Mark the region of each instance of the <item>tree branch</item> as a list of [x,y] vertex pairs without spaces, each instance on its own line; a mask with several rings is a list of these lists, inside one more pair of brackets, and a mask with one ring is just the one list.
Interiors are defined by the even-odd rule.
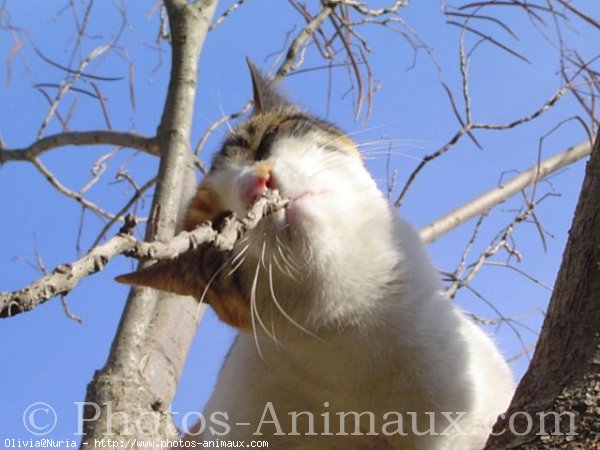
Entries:
[[[572,89],[571,85],[567,84],[559,89],[553,96],[534,112],[528,115],[515,120],[507,124],[495,124],[463,122],[454,104],[454,99],[450,90],[444,82],[441,83],[448,95],[454,111],[461,125],[461,127],[447,143],[434,152],[424,156],[420,162],[410,174],[394,204],[396,207],[400,207],[410,188],[422,170],[433,160],[438,158],[450,150],[466,134],[472,137],[476,144],[479,145],[472,135],[472,130],[493,130],[500,131],[514,128],[537,119],[541,115],[552,107],[568,92]],[[466,86],[463,80],[463,94],[469,96],[465,93]],[[470,114],[470,108],[465,115],[469,118]],[[462,57],[461,59],[461,68],[464,67]]]
[[214,21],[209,28],[209,31],[211,31],[218,27],[228,16],[236,10],[239,9],[246,0],[238,0],[237,2],[232,5],[226,10],[221,14],[221,16]]
[[149,137],[131,132],[120,132],[104,130],[95,130],[92,131],[66,132],[48,136],[38,140],[25,148],[15,149],[0,148],[0,164],[12,161],[31,161],[45,152],[59,147],[70,146],[99,145],[111,145],[136,149],[154,155],[158,155],[159,153],[157,142],[155,137]]
[[71,78],[67,79],[61,85],[54,99],[50,102],[50,107],[42,123],[38,132],[38,139],[42,138],[51,121],[52,117],[57,113],[59,104],[65,95],[82,76],[85,69],[93,60],[97,58],[111,48],[113,44],[111,43],[95,48],[80,64],[77,70],[73,74]]
[[57,191],[66,196],[75,200],[84,207],[87,208],[100,216],[111,220],[115,219],[115,216],[84,197],[81,191],[77,192],[70,189],[63,185],[58,179],[47,167],[43,165],[39,159],[34,159],[30,161],[33,165],[46,179]]
[[311,21],[307,23],[306,27],[298,34],[289,47],[284,61],[276,72],[275,80],[278,81],[284,78],[292,68],[296,58],[297,53],[304,44],[332,13],[339,2],[325,2],[325,4],[321,10]]
[[588,142],[583,142],[541,162],[515,177],[506,183],[491,190],[472,200],[419,230],[422,240],[427,243],[432,242],[476,216],[481,214],[515,194],[531,184],[535,183],[566,166],[590,154],[592,145]]
[[596,28],[600,30],[600,22],[594,19],[590,16],[585,14],[579,9],[573,6],[568,2],[564,0],[557,0],[561,5],[586,22]]
[[408,6],[408,0],[397,0],[393,2],[390,6],[386,8],[374,9],[368,9],[363,6],[367,2],[360,2],[352,0],[342,0],[342,4],[350,6],[360,13],[366,16],[373,16],[378,17],[384,15],[393,14],[397,13],[399,8]]
[[219,232],[212,228],[212,224],[208,222],[190,232],[183,232],[168,242],[154,242],[150,243],[137,240],[130,234],[137,223],[131,214],[126,218],[126,222],[118,234],[105,243],[94,248],[87,254],[75,262],[59,265],[50,273],[20,290],[11,292],[0,292],[0,318],[7,318],[30,310],[56,296],[68,294],[83,279],[102,270],[110,260],[119,255],[124,255],[142,260],[151,260],[172,259],[203,244],[208,244],[220,250],[230,250],[238,239],[249,230],[257,226],[260,220],[288,205],[289,201],[281,199],[277,192],[269,191],[255,203],[245,218],[239,219],[232,215],[225,219]]

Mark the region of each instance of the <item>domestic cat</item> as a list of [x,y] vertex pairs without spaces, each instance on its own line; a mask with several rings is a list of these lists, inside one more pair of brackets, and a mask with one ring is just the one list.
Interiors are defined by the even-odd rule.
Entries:
[[207,220],[217,221],[230,210],[241,217],[265,190],[275,189],[292,203],[264,219],[227,253],[217,252],[207,247],[118,278],[120,282],[143,285],[197,298],[210,304],[222,320],[240,330],[226,359],[201,423],[190,433],[189,439],[268,440],[270,448],[308,450],[367,449],[473,450],[482,448],[496,418],[508,406],[514,387],[511,372],[492,340],[442,294],[438,277],[416,232],[395,211],[369,174],[353,141],[337,127],[314,117],[292,104],[250,63],[255,105],[251,116],[231,131],[213,161],[188,209],[184,226],[188,231]]

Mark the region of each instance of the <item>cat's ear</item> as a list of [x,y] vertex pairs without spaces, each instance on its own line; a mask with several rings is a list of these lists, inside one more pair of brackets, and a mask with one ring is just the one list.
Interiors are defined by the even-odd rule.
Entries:
[[290,102],[280,94],[275,87],[273,82],[265,78],[261,72],[253,62],[247,57],[247,63],[251,74],[253,90],[253,99],[254,105],[253,114],[258,114],[267,112],[280,110],[286,106],[290,106]]
[[200,277],[190,276],[190,264],[194,264],[193,258],[183,254],[182,256],[171,260],[160,261],[151,266],[126,274],[118,276],[114,279],[119,283],[152,288],[169,292],[179,295],[188,295],[197,297],[201,295],[205,285],[201,282]]
[[125,284],[152,288],[169,292],[179,295],[189,295],[194,297],[198,300],[212,305],[219,317],[225,322],[232,326],[242,329],[251,330],[252,324],[250,302],[235,292],[229,292],[222,294],[212,288],[208,289],[203,281],[198,269],[202,263],[202,259],[198,253],[187,252],[172,260],[165,260],[143,269],[116,277],[117,282]]

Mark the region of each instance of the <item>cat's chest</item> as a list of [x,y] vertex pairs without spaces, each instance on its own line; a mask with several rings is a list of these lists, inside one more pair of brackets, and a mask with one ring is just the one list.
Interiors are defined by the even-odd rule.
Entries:
[[265,377],[261,382],[276,387],[282,397],[312,410],[321,410],[324,402],[345,410],[364,409],[383,409],[391,407],[390,401],[402,397],[404,407],[421,408],[430,403],[423,395],[427,388],[424,384],[426,377],[416,377],[428,363],[421,359],[426,355],[415,355],[409,344],[390,330],[380,330],[377,336],[363,334],[363,332],[352,329],[329,337],[308,335],[297,329],[290,341],[280,336],[280,342],[274,342],[268,338],[256,340],[252,335],[245,333],[237,344],[242,352],[255,355],[256,372]]
[[[355,426],[368,431],[370,426],[380,431],[384,425],[386,412],[399,410],[420,412],[432,407],[430,399],[426,398],[427,392],[410,373],[415,370],[408,364],[395,364],[402,360],[388,353],[387,360],[369,350],[369,344],[356,345],[350,337],[337,345],[328,345],[324,342],[305,345],[304,351],[294,346],[292,355],[289,348],[270,347],[259,339],[260,355],[253,335],[244,333],[237,338],[227,364],[227,372],[241,374],[224,394],[230,399],[220,398],[214,400],[216,405],[235,404],[232,420],[253,424],[253,431],[264,433],[275,448],[322,449],[413,449],[410,435],[393,437],[365,435],[351,436]],[[289,439],[290,430],[296,430],[299,434]],[[275,421],[285,435],[278,436]],[[306,422],[309,416],[313,422]]]

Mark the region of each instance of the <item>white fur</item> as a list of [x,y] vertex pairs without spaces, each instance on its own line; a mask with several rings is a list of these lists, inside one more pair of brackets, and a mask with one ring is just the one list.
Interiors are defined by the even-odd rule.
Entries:
[[[217,417],[231,426],[231,431],[218,439],[269,440],[272,449],[364,449],[474,450],[482,447],[497,415],[506,409],[513,391],[513,380],[509,369],[491,339],[461,313],[454,303],[442,296],[436,270],[431,265],[416,232],[394,212],[354,152],[340,147],[339,153],[321,149],[324,137],[317,132],[302,138],[285,137],[275,142],[272,153],[273,175],[283,197],[297,198],[290,211],[280,213],[251,234],[238,250],[249,244],[241,270],[255,306],[255,333],[240,332],[228,356],[205,412],[207,424],[203,439],[217,439],[209,431],[211,413],[222,412]],[[255,163],[234,164],[211,175],[210,184],[220,193],[222,205],[243,215],[244,211],[238,191]],[[277,429],[269,423],[261,427],[262,436],[255,434],[264,413],[269,421],[274,410],[285,434],[292,432],[289,411],[313,413],[316,436],[309,435],[306,421],[295,436],[272,435]],[[367,435],[371,425],[365,413],[360,435],[339,435],[338,412],[373,413],[376,435]],[[467,435],[415,436],[412,432],[410,411],[418,418],[417,432],[429,429],[429,412],[435,413],[435,431],[441,434],[450,424],[441,413],[456,419],[458,413],[466,413],[458,423]],[[402,414],[406,435],[384,435],[382,427],[395,417],[393,411]],[[325,417],[329,417],[331,437],[322,435]],[[352,420],[345,432],[355,432]],[[287,312],[283,317],[274,300]],[[238,421],[252,425],[235,426]]]

